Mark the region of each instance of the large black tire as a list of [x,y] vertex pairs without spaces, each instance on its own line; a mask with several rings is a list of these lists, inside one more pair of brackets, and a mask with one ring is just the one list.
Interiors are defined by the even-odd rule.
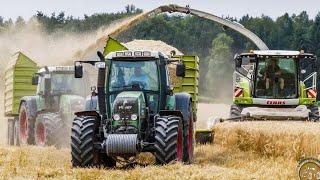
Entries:
[[157,118],[155,128],[155,151],[156,163],[159,164],[167,164],[174,161],[182,161],[183,155],[183,126],[181,118],[176,116],[163,116]]
[[33,117],[29,114],[28,107],[26,102],[22,102],[20,107],[19,116],[19,145],[33,145],[35,144],[34,131],[35,121],[35,117]]
[[194,143],[195,142],[194,135],[194,127],[193,112],[192,105],[190,101],[188,112],[189,117],[183,120],[183,135],[184,143],[183,152],[183,162],[189,164],[193,162]]
[[309,116],[309,120],[316,122],[320,121],[319,120],[319,110],[318,106],[309,106],[308,109],[310,109],[311,112]]
[[240,118],[243,107],[242,106],[233,104],[232,106],[231,104],[230,111],[230,118],[236,118],[231,120],[235,121],[239,121],[242,119]]
[[63,132],[66,131],[66,130],[60,115],[56,113],[44,113],[46,114],[39,115],[36,121],[35,126],[35,141],[36,145],[41,146],[48,146],[53,145],[57,147],[61,147],[63,143],[62,139],[65,139],[65,136],[67,132]]
[[72,126],[71,137],[71,144],[72,166],[75,167],[88,167],[104,165],[107,167],[116,167],[116,161],[110,157],[105,154],[101,154],[94,149],[95,135],[96,128],[97,128],[95,123],[97,122],[96,118],[91,116],[84,116],[82,117],[76,117],[73,122]]

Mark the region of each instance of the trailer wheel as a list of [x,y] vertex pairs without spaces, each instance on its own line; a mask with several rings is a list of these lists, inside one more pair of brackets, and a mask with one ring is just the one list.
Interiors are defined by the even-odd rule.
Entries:
[[113,167],[116,165],[116,161],[110,157],[109,158],[106,154],[102,154],[94,149],[95,131],[97,119],[91,116],[84,116],[80,117],[76,117],[73,122],[72,126],[71,137],[71,145],[72,167],[88,167],[104,165],[108,167]]
[[7,143],[9,146],[13,146],[14,144],[14,129],[15,123],[14,119],[8,119],[7,122],[8,123],[7,128]]
[[182,161],[183,155],[183,126],[181,118],[176,116],[163,116],[157,118],[155,128],[155,151],[156,163],[159,164],[167,164],[173,161]]
[[187,163],[189,164],[193,162],[194,143],[195,142],[194,137],[194,128],[193,113],[192,104],[189,104],[188,115],[189,115],[188,119],[184,120],[184,124],[183,122],[184,127],[183,131],[184,137],[183,157],[183,162]]
[[[241,117],[241,114],[243,107],[238,105],[233,104],[232,106],[231,104],[230,111],[230,118],[236,118],[236,119],[233,120],[235,121],[239,121],[241,120],[240,115]],[[238,116],[239,118],[237,118]]]
[[35,139],[36,145],[41,146],[51,145],[55,145],[56,147],[60,147],[62,143],[61,141],[60,143],[61,136],[64,136],[64,133],[60,130],[64,129],[62,120],[59,114],[51,113],[45,113],[47,114],[39,115],[37,119],[35,125]]
[[22,102],[20,107],[19,116],[19,144],[22,145],[31,145],[35,144],[34,133],[35,118],[30,116],[26,102]]
[[19,146],[20,145],[19,142],[19,128],[20,130],[19,125],[19,121],[18,116],[16,119],[15,117],[14,124],[14,133],[13,131],[14,135],[13,133],[14,139],[14,146]]
[[318,106],[309,106],[308,109],[310,109],[311,113],[309,116],[309,118],[311,121],[318,122],[319,120],[319,110]]

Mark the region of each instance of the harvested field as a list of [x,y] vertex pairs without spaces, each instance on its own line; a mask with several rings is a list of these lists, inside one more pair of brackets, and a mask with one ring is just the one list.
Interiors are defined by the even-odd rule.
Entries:
[[138,165],[133,169],[126,169],[122,168],[112,169],[76,169],[71,168],[70,155],[69,149],[63,149],[59,150],[53,147],[42,148],[38,147],[30,146],[18,148],[6,147],[0,148],[0,179],[19,178],[35,178],[44,179],[48,178],[65,179],[213,179],[267,179],[271,177],[277,179],[293,179],[297,177],[297,169],[298,162],[301,158],[311,156],[320,158],[320,138],[318,135],[320,132],[320,123],[292,122],[275,122],[269,121],[266,122],[221,123],[214,128],[215,132],[215,143],[211,145],[198,145],[195,150],[195,162],[191,165],[185,165],[178,163],[162,166],[157,166],[153,165],[153,158],[149,155],[144,155],[140,156],[139,162],[144,165]]
[[254,153],[243,152],[237,149],[231,149],[222,147],[218,145],[197,146],[195,154],[195,163],[191,165],[185,165],[178,163],[165,166],[159,166],[149,165],[144,167],[139,165],[133,169],[116,169],[112,170],[102,169],[72,169],[71,166],[69,153],[69,149],[58,150],[52,147],[44,148],[35,147],[11,148],[5,147],[0,149],[0,179],[6,179],[16,178],[19,179],[24,178],[31,179],[35,178],[44,179],[48,178],[63,179],[183,179],[210,179],[214,178],[219,179],[246,179],[275,177],[283,179],[296,177],[296,161],[286,159],[282,157],[276,158],[270,158],[262,157]]

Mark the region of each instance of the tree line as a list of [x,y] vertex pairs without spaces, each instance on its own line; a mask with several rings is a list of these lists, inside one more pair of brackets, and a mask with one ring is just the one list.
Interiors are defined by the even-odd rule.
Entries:
[[[256,49],[255,45],[246,38],[234,31],[208,20],[188,15],[179,15],[163,14],[151,18],[141,23],[121,34],[116,38],[124,42],[130,41],[134,39],[150,39],[161,40],[177,48],[185,54],[197,54],[200,58],[200,77],[200,83],[206,84],[205,77],[209,74],[213,76],[222,77],[225,73],[231,79],[231,69],[233,64],[231,61],[225,68],[225,64],[226,59],[232,59],[232,54],[250,50],[251,49]],[[270,49],[275,49],[298,50],[302,47],[307,52],[315,53],[320,58],[320,13],[315,17],[309,17],[306,11],[304,11],[299,14],[290,15],[286,13],[278,18],[273,19],[265,15],[258,17],[253,17],[246,15],[239,19],[227,17],[230,20],[239,23],[256,34],[267,44]],[[84,33],[94,31],[103,26],[107,25],[116,20],[134,15],[143,11],[133,5],[127,5],[124,11],[115,13],[103,13],[90,15],[86,15],[82,18],[77,18],[70,16],[66,16],[64,12],[54,13],[47,15],[39,11],[33,16],[44,26],[44,31],[50,34],[59,31],[63,32]],[[27,22],[20,16],[13,22],[12,18],[5,21],[0,15],[0,33],[11,27],[20,28],[24,26]],[[204,91],[209,88],[204,85],[200,87],[200,91]]]

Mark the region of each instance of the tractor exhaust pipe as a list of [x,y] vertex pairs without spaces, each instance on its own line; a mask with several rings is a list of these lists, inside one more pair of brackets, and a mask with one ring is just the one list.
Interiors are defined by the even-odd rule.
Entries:
[[[100,114],[102,115],[102,121],[103,123],[106,117],[106,104],[105,87],[105,77],[106,71],[105,67],[103,68],[99,68],[98,73],[97,87],[98,97],[98,102]],[[98,50],[97,54],[101,61],[105,62],[105,58],[103,54],[99,51]]]

